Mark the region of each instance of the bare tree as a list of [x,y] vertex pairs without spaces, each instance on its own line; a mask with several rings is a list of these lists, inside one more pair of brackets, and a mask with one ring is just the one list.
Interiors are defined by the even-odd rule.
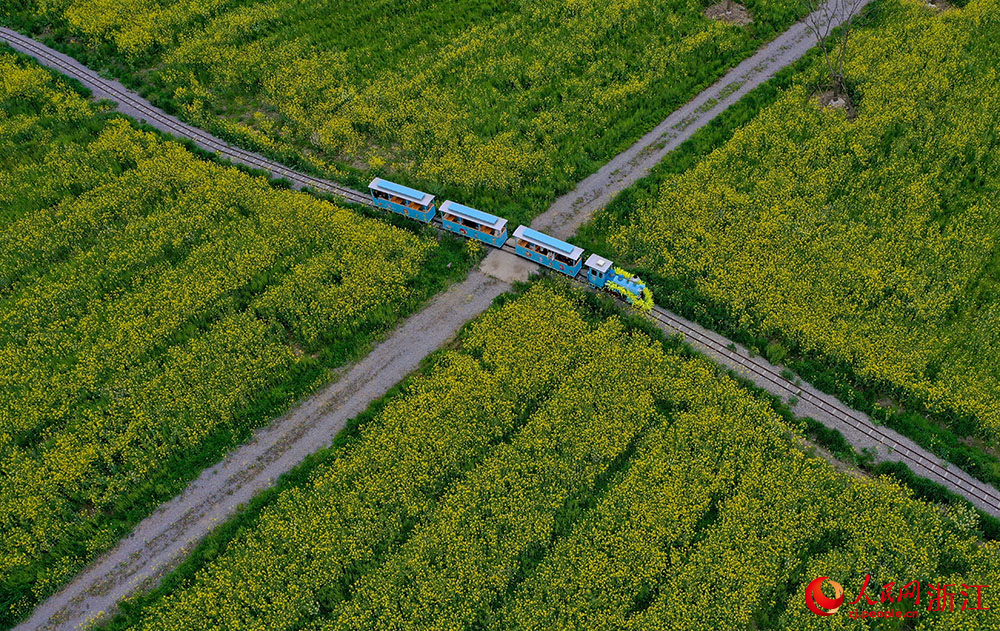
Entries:
[[[829,76],[830,87],[834,93],[833,98],[836,99],[846,92],[844,69],[852,23],[868,0],[800,0],[809,12],[804,22],[811,33],[815,36],[818,46],[823,53]],[[828,41],[833,35],[836,39],[828,46]],[[842,25],[841,29],[835,34],[837,27]]]

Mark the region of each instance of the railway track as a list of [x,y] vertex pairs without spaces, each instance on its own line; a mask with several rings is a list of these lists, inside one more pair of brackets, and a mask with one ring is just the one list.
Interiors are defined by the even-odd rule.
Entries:
[[[275,176],[287,179],[298,189],[307,187],[332,194],[352,203],[376,208],[368,194],[336,183],[332,181],[296,171],[256,153],[232,145],[198,128],[185,123],[157,108],[140,96],[112,81],[104,79],[88,68],[75,65],[61,54],[15,31],[0,26],[0,38],[8,41],[14,48],[35,58],[47,66],[97,89],[113,99],[140,114],[144,122],[153,122],[157,128],[177,136],[191,140],[203,149],[214,152],[232,161],[257,169],[266,170]],[[441,218],[437,214],[429,224],[441,233],[450,232],[444,229]],[[514,247],[508,240],[501,249],[512,254],[517,254]]]
[[[954,465],[942,464],[894,436],[895,432],[887,431],[872,422],[870,418],[835,399],[834,404],[810,391],[809,384],[798,385],[786,378],[768,362],[758,360],[731,349],[732,342],[723,343],[701,330],[694,324],[655,304],[648,317],[666,329],[680,335],[695,348],[719,358],[724,365],[766,384],[764,389],[787,400],[792,397],[811,405],[843,424],[861,433],[886,450],[887,454],[895,454],[918,475],[940,483],[964,496],[976,505],[995,516],[1000,517],[1000,492],[991,486],[973,477]],[[573,280],[589,289],[593,289],[586,280],[585,274],[580,273]],[[623,302],[616,294],[608,294]]]
[[740,369],[770,385],[766,389],[774,394],[788,398],[793,397],[810,404],[844,424],[867,436],[908,465],[915,473],[959,492],[976,505],[996,516],[1000,516],[1000,492],[952,465],[944,465],[906,444],[891,433],[876,425],[866,416],[842,404],[834,404],[785,378],[769,364],[747,357],[699,330],[687,321],[658,306],[649,314],[653,320],[683,336],[694,345],[726,359],[725,363],[731,367]]
[[0,33],[14,48],[34,57],[47,66],[79,80],[89,86],[94,86],[109,97],[139,113],[141,118],[163,131],[190,139],[204,149],[214,152],[232,161],[249,167],[268,171],[277,177],[289,179],[297,189],[309,187],[338,196],[351,203],[373,206],[368,195],[328,180],[296,171],[258,154],[229,144],[202,130],[187,124],[155,107],[135,93],[101,77],[97,73],[73,64],[52,50],[13,30],[0,27]]
[[[911,466],[916,472],[956,490],[994,514],[1000,515],[1000,493],[957,468],[945,466],[901,441],[874,424],[865,416],[843,405],[835,405],[788,381],[771,367],[735,352],[669,311],[656,306],[649,316],[667,328],[682,335],[692,343],[725,359],[727,364],[745,371],[770,385],[767,389],[778,396],[797,397],[866,436]],[[44,64],[78,80],[137,112],[141,118],[162,130],[191,140],[204,149],[214,152],[236,163],[270,172],[275,176],[287,179],[298,189],[307,187],[337,196],[348,202],[375,207],[367,194],[328,180],[296,171],[258,154],[229,144],[160,110],[138,95],[114,82],[103,78],[89,69],[75,64],[60,54],[15,31],[0,27],[0,35],[17,49],[36,58]],[[446,232],[439,217],[435,217],[430,224],[440,232]],[[514,255],[515,247],[508,241],[501,249]],[[575,280],[587,285],[581,274]]]
[[[148,588],[186,556],[189,549],[237,509],[339,431],[349,417],[362,410],[391,385],[417,367],[416,355],[431,352],[435,335],[442,345],[457,328],[486,309],[509,286],[474,271],[461,286],[438,295],[429,306],[414,315],[343,377],[258,434],[224,460],[207,469],[183,493],[165,503],[60,590],[38,605],[18,629],[78,629],[114,611],[121,599]],[[663,157],[745,94],[806,53],[814,44],[801,21],[787,30],[697,96],[551,206],[531,226],[567,240],[583,222],[620,191],[646,174]],[[730,351],[725,341],[657,306],[651,317],[661,328],[685,336],[689,343],[729,367],[747,372],[776,396],[794,395],[824,413],[821,422],[855,427],[876,444],[892,449],[917,473],[945,484],[994,515],[1000,516],[1000,493],[953,467],[943,466],[921,450],[914,449],[839,402],[825,400],[820,392],[804,392],[780,376],[772,365]],[[328,180],[297,172],[256,153],[240,149],[161,111],[118,82],[104,79],[78,62],[12,30],[0,27],[0,39],[49,67],[81,81],[101,97],[117,100],[121,113],[148,122],[162,131],[186,138],[237,163],[288,179],[295,188],[309,187],[341,198],[348,202],[373,206],[366,194]],[[513,254],[514,246],[508,242],[502,249]]]
[[[0,38],[5,39],[17,49],[41,61],[47,66],[79,80],[86,85],[93,85],[112,98],[141,114],[146,122],[153,121],[159,129],[193,141],[204,149],[214,152],[232,161],[254,168],[268,171],[274,175],[289,180],[298,190],[307,187],[338,196],[348,202],[376,208],[368,194],[343,186],[331,181],[294,170],[258,154],[232,145],[196,127],[191,126],[160,110],[138,95],[103,78],[89,69],[81,68],[62,58],[62,55],[15,31],[0,26]],[[444,229],[440,216],[436,215],[429,224],[441,233],[452,233]],[[517,254],[514,247],[508,240],[501,249],[512,254]]]
[[[768,384],[767,389],[777,395],[798,398],[864,435],[910,466],[917,473],[960,492],[972,501],[1000,517],[1000,493],[956,467],[943,465],[901,441],[872,422],[865,416],[844,405],[835,405],[785,379],[774,368],[739,353],[693,327],[691,323],[660,307],[655,307],[650,317],[668,329],[682,335],[693,344],[722,358],[731,367],[740,369]],[[367,194],[322,178],[299,172],[258,154],[232,145],[159,110],[143,98],[114,81],[104,79],[90,69],[74,63],[68,58],[15,31],[0,27],[0,36],[17,49],[37,59],[47,66],[77,79],[130,109],[142,119],[169,133],[189,139],[204,149],[246,166],[267,171],[275,176],[287,179],[298,189],[307,187],[334,195],[348,202],[371,207],[375,207]],[[440,232],[446,232],[438,216],[430,224]],[[509,241],[500,249],[515,255],[515,247]],[[586,286],[583,274],[574,279]]]

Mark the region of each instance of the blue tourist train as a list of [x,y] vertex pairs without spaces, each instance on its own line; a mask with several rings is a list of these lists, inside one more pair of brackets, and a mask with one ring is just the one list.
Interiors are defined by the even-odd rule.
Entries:
[[442,224],[445,229],[465,237],[474,238],[498,248],[502,247],[508,237],[506,226],[508,220],[454,202],[449,199],[441,204],[440,209]]
[[579,273],[582,265],[582,259],[583,249],[522,225],[515,230],[514,235],[517,254],[540,264],[574,277]]
[[[648,311],[653,307],[652,293],[645,283],[637,276],[614,266],[612,262],[596,254],[591,254],[584,265],[584,249],[521,224],[513,233],[515,254],[575,279],[586,265],[585,279],[592,287],[613,293],[626,302],[641,310]],[[508,239],[506,219],[448,200],[440,205],[440,218],[436,218],[435,196],[376,176],[369,185],[372,204],[422,222],[439,224],[443,229],[468,238],[477,240],[497,248],[503,248]]]
[[434,218],[436,211],[434,203],[435,196],[377,177],[369,185],[370,191],[374,205],[423,222],[428,223]]

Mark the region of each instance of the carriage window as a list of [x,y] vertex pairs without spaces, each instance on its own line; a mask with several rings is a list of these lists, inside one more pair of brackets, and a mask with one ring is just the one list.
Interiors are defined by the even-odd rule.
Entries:
[[390,196],[386,193],[378,190],[374,190],[373,194],[376,198],[388,200]]

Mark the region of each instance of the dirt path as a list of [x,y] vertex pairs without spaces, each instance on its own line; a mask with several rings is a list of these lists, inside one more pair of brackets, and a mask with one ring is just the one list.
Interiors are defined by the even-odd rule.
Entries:
[[[816,44],[804,22],[798,22],[730,71],[715,83],[673,113],[633,145],[615,157],[596,172],[579,183],[575,189],[556,200],[551,207],[532,222],[532,227],[563,239],[568,239],[599,210],[605,206],[619,193],[643,177],[669,153],[750,91],[802,57]],[[831,21],[840,25],[846,16],[835,12]],[[847,3],[834,1],[834,6],[841,7]],[[861,0],[862,8],[871,0]]]
[[[494,298],[510,289],[509,281],[526,277],[533,267],[505,252],[492,252],[481,267],[490,275],[475,271],[463,282],[434,298],[429,305],[403,322],[363,360],[345,369],[340,379],[257,433],[252,440],[203,472],[182,494],[164,504],[57,593],[39,605],[17,629],[79,629],[100,614],[112,613],[122,598],[156,583],[220,522],[312,452],[328,444],[345,423],[417,367],[423,358],[446,343],[464,323],[482,314]],[[640,178],[667,153],[749,91],[803,55],[811,46],[803,24],[797,24],[668,118],[663,123],[555,203],[532,223],[532,227],[567,238],[617,193]],[[48,66],[79,79],[99,97],[119,101],[119,110],[176,135],[188,136],[205,148],[292,180],[298,188],[307,185],[350,197],[358,192],[304,175],[233,146],[165,115],[131,92],[122,97],[125,87],[101,78],[72,59],[1,27],[0,38]],[[827,423],[821,415],[809,414]]]
[[177,565],[193,546],[258,492],[272,485],[279,476],[299,464],[308,454],[328,445],[349,419],[364,411],[368,405],[418,367],[420,361],[451,339],[462,325],[484,311],[495,297],[509,290],[511,285],[474,271],[467,279],[435,297],[426,308],[405,320],[394,332],[362,360],[347,369],[341,378],[259,432],[219,463],[207,469],[178,496],[164,504],[142,522],[112,550],[100,557],[63,589],[39,605],[17,629],[76,629],[101,612],[112,612],[120,600],[137,589],[145,589],[157,583],[162,575]]

